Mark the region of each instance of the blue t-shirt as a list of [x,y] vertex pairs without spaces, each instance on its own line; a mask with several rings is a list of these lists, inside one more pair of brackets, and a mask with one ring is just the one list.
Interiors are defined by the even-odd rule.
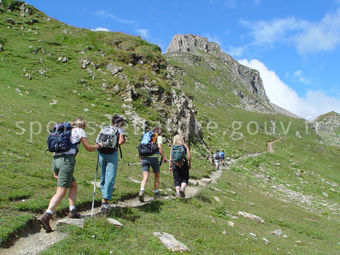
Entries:
[[220,152],[220,156],[223,160],[225,156],[225,153],[224,152]]

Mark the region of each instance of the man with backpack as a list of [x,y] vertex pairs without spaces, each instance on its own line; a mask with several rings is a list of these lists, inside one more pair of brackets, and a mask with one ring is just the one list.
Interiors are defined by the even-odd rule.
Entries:
[[[149,178],[149,172],[151,166],[155,175],[154,186],[154,199],[158,199],[160,197],[159,190],[159,186],[160,166],[162,162],[166,163],[167,159],[165,158],[162,146],[163,141],[162,134],[162,128],[156,127],[151,131],[147,131],[143,136],[140,145],[136,148],[138,148],[142,170],[143,178],[141,182],[141,185],[139,193],[139,201],[144,203],[144,197],[145,187],[147,182]],[[161,160],[160,162],[157,155],[161,155]]]
[[126,142],[125,133],[123,128],[125,121],[120,115],[116,114],[111,118],[112,125],[102,128],[96,139],[96,143],[101,143],[104,145],[98,150],[99,156],[98,155],[99,164],[101,169],[100,182],[100,187],[102,194],[102,198],[101,211],[106,213],[110,211],[110,206],[108,202],[110,200],[112,200],[112,196],[115,183],[116,176],[118,164],[118,147],[120,150],[120,146]]
[[216,170],[219,170],[220,163],[221,157],[219,151],[220,150],[216,150],[215,154],[214,155],[214,161],[216,168]]
[[52,167],[54,175],[57,179],[57,189],[55,194],[51,199],[47,210],[39,219],[39,221],[47,232],[51,232],[52,229],[49,223],[53,215],[53,213],[66,194],[69,188],[68,198],[69,204],[69,218],[80,218],[80,214],[76,210],[75,205],[77,190],[77,184],[73,175],[75,164],[75,159],[80,143],[82,142],[86,150],[90,152],[101,148],[102,144],[89,145],[85,131],[86,123],[82,118],[78,118],[70,123],[66,122],[56,124],[50,134],[47,141],[48,143],[48,151],[53,152]]
[[170,160],[169,171],[173,173],[174,182],[176,193],[176,198],[185,197],[185,189],[188,183],[189,179],[189,171],[191,167],[191,155],[190,150],[188,146],[184,141],[182,135],[176,134],[173,140],[173,145],[171,149],[170,156]]

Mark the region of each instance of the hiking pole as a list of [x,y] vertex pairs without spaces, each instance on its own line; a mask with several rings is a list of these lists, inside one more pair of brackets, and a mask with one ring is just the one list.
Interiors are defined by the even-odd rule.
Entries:
[[98,171],[99,159],[99,155],[98,153],[97,161],[96,170],[94,182],[93,196],[92,203],[91,214],[91,218],[93,217],[94,205],[95,197],[96,187],[96,183]]
[[127,163],[128,166],[137,165],[141,165],[141,163],[139,162],[137,163]]

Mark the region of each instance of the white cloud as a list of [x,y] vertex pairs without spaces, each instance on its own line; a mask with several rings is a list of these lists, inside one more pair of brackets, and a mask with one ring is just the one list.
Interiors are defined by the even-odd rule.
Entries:
[[137,33],[143,37],[144,38],[149,38],[149,30],[147,29],[137,29]]
[[304,20],[300,20],[294,17],[292,17],[281,19],[274,19],[271,21],[258,21],[254,23],[242,20],[241,23],[245,26],[251,29],[251,33],[254,39],[254,45],[272,45],[277,42],[290,43],[294,45],[299,53],[302,54],[312,53],[322,51],[331,51],[340,44],[340,7],[334,13],[325,15],[319,22],[311,22]]
[[293,74],[294,78],[295,78],[300,82],[307,85],[310,84],[311,84],[311,83],[310,79],[305,77],[302,72],[301,70],[298,70]]
[[94,29],[90,29],[93,31],[102,31],[109,32],[110,30],[106,28],[98,27]]
[[127,24],[132,24],[137,23],[133,20],[132,20],[121,18],[104,10],[100,10],[95,12],[96,15],[101,17],[104,18],[109,18],[114,20],[120,23]]
[[274,71],[269,70],[264,64],[258,60],[254,59],[249,61],[246,59],[242,59],[244,60],[239,60],[239,63],[246,66],[259,71],[263,82],[266,93],[271,102],[278,105],[283,108],[288,110],[293,113],[306,119],[311,120],[322,114],[332,111],[340,112],[340,99],[333,97],[329,96],[323,91],[316,91],[308,90],[305,97],[300,97],[295,90],[292,89],[279,78]]

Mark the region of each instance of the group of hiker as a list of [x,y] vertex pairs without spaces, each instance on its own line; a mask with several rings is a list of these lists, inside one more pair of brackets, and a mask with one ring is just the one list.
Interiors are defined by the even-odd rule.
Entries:
[[223,165],[224,167],[225,161],[225,153],[223,149],[222,151],[216,150],[215,154],[214,155],[214,161],[216,168],[216,170],[219,170],[220,165]]
[[[109,202],[112,198],[115,182],[118,164],[118,151],[122,149],[119,147],[126,142],[126,135],[124,131],[124,127],[126,122],[120,115],[116,114],[111,118],[112,125],[102,128],[97,137],[95,145],[89,144],[85,130],[86,126],[86,121],[80,117],[69,123],[67,122],[56,124],[50,134],[47,141],[49,151],[53,152],[52,169],[57,180],[57,188],[56,192],[50,201],[47,210],[39,219],[39,221],[47,232],[52,232],[50,221],[58,205],[65,196],[68,190],[69,211],[68,218],[80,218],[81,216],[77,211],[75,205],[77,190],[77,183],[73,175],[76,161],[75,159],[81,142],[87,151],[98,151],[98,157],[97,168],[99,164],[101,169],[100,176],[100,189],[102,194],[101,207],[101,212],[108,212],[110,208]],[[162,131],[162,127],[155,127],[154,129],[145,133],[142,138],[138,147],[139,159],[142,171],[142,179],[138,196],[139,202],[144,202],[144,197],[145,187],[149,178],[151,166],[154,174],[154,199],[158,199],[160,196],[159,190],[160,164],[169,162],[169,172],[173,173],[174,184],[177,198],[181,197],[185,197],[185,189],[188,183],[189,177],[189,170],[191,167],[191,155],[189,147],[184,141],[183,137],[179,134],[175,135],[173,139],[173,143],[168,161],[165,155],[162,146],[163,142]],[[159,156],[161,156],[161,160],[159,162]]]

